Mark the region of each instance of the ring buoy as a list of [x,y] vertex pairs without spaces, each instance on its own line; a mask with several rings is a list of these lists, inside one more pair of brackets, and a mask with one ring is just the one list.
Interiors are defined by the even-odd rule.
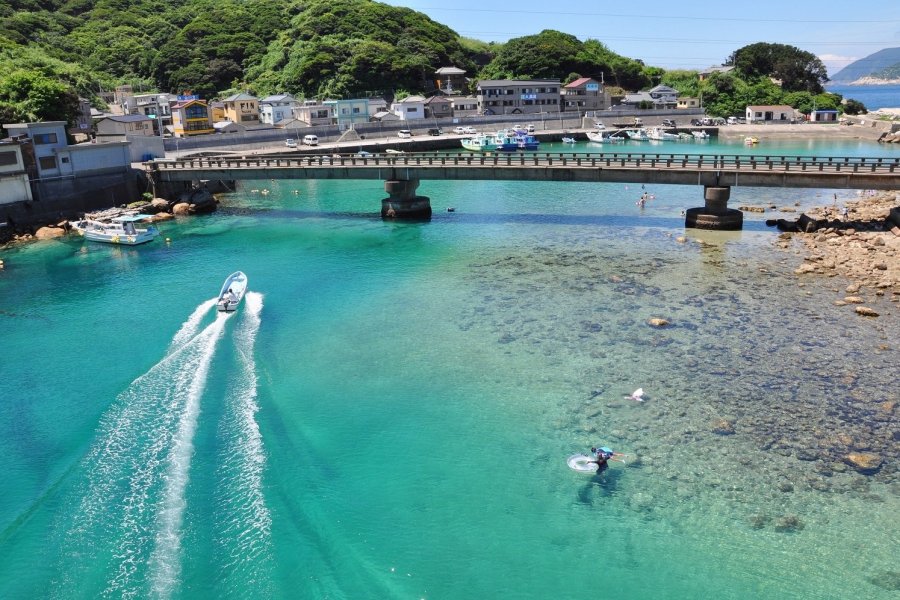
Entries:
[[115,243],[119,243],[120,239],[119,235],[114,235],[111,239],[112,242]]
[[592,473],[597,471],[598,465],[594,462],[592,457],[582,454],[574,454],[567,458],[567,465],[572,469],[576,471],[583,472]]
[[128,236],[127,241],[130,243],[134,243],[135,241],[135,237],[133,236]]

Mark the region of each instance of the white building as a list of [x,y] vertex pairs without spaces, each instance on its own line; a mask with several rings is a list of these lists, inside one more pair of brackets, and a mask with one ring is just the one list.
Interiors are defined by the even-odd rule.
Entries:
[[24,163],[20,141],[1,141],[0,146],[0,205],[17,202],[33,200],[28,174]]
[[130,144],[126,141],[97,144],[90,143],[68,146],[65,133],[66,123],[61,121],[39,123],[3,124],[11,137],[27,136],[33,142],[37,171],[37,179],[44,180],[124,171],[129,168],[132,161]]
[[260,100],[259,109],[261,122],[274,125],[286,120],[292,119],[294,114],[294,109],[301,104],[290,94],[277,94],[265,97]]
[[391,112],[398,116],[402,120],[416,120],[425,118],[425,98],[421,96],[411,95],[400,101],[396,102],[391,105]]

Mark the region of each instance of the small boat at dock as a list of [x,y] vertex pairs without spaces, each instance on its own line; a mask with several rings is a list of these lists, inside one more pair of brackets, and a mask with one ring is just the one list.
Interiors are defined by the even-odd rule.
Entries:
[[160,232],[153,224],[146,227],[137,227],[136,223],[152,218],[152,215],[138,214],[136,215],[122,215],[107,221],[86,218],[70,223],[73,229],[87,240],[112,244],[129,245],[137,245],[152,241]]
[[217,300],[217,310],[220,312],[231,312],[235,311],[245,294],[247,287],[247,277],[243,272],[237,271],[227,277],[222,287]]

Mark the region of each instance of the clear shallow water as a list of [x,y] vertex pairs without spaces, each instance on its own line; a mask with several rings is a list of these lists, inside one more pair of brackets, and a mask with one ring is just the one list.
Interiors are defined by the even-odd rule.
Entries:
[[[658,185],[643,212],[635,204],[641,186],[500,182],[423,182],[420,191],[432,197],[436,217],[427,224],[389,223],[378,219],[379,182],[249,182],[214,216],[164,225],[171,242],[127,250],[65,241],[6,252],[0,287],[6,358],[0,367],[0,463],[7,481],[0,499],[0,597],[232,597],[372,598],[573,597],[653,598],[889,598],[896,594],[898,544],[895,415],[882,405],[896,400],[896,309],[885,303],[883,318],[863,321],[831,303],[847,283],[831,280],[798,284],[791,274],[800,257],[772,249],[775,234],[751,214],[744,232],[695,234],[684,244],[681,209],[699,204],[700,189]],[[219,319],[206,306],[228,272],[247,271],[254,294],[236,315]],[[597,479],[568,470],[564,458],[600,442],[632,456]],[[732,202],[801,207],[822,203],[833,191],[738,189]],[[841,468],[843,453],[877,447],[888,465],[872,478]],[[820,154],[883,154],[887,147],[805,145]],[[674,326],[658,331],[645,324],[653,315],[668,318]],[[714,433],[719,418],[734,423],[733,436]],[[638,386],[648,393],[644,404],[622,398]]]

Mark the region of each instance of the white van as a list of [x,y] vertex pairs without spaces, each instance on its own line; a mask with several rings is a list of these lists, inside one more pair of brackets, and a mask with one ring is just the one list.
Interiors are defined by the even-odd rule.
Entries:
[[727,124],[730,125],[734,125],[738,124],[738,120],[736,116],[731,116],[727,118]]
[[305,135],[303,138],[303,143],[307,145],[314,146],[318,146],[318,137],[315,135]]

